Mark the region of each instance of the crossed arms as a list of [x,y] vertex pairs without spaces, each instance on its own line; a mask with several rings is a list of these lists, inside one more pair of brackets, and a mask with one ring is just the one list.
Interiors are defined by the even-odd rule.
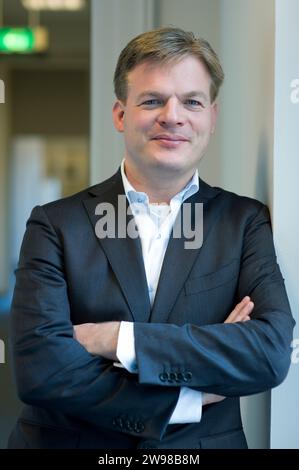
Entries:
[[[17,384],[20,397],[25,403],[57,410],[74,417],[84,420],[93,425],[115,430],[115,419],[129,412],[136,417],[136,428],[122,431],[133,435],[161,439],[178,400],[180,384],[170,384],[160,381],[161,365],[177,363],[178,350],[181,363],[193,364],[192,379],[188,386],[207,393],[228,396],[238,396],[257,393],[275,386],[282,381],[288,370],[290,358],[290,343],[294,324],[289,309],[280,272],[276,265],[269,235],[269,219],[264,210],[260,210],[248,225],[244,246],[244,256],[240,274],[238,298],[242,299],[249,292],[255,306],[250,321],[238,321],[202,326],[187,324],[180,327],[172,324],[144,323],[134,323],[136,352],[139,372],[136,376],[114,366],[118,324],[103,324],[97,327],[105,341],[94,341],[96,348],[104,346],[106,356],[92,354],[83,328],[77,327],[75,339],[65,272],[62,241],[44,208],[35,208],[29,221],[22,248],[12,309],[13,333],[13,346]],[[249,266],[253,263],[259,264],[262,258],[264,267],[254,276]],[[266,251],[264,242],[265,236],[269,240]],[[159,347],[166,342],[167,348]]]
[[[109,360],[114,361],[119,360],[116,354],[117,348],[120,322],[112,321],[111,322],[95,323],[87,323],[74,326],[74,336],[80,344],[82,344],[89,353],[97,356],[101,356]],[[224,323],[229,323],[242,322],[250,320],[250,313],[252,312],[254,305],[249,296],[245,296],[242,300],[234,309],[227,318]]]
[[[121,322],[111,321],[112,322],[94,323],[87,323],[74,326],[74,336],[77,340],[90,354],[103,357],[114,362],[118,360],[117,351],[119,333]],[[248,295],[241,300],[227,318],[224,323],[229,323],[244,322],[250,320],[250,314],[255,306]],[[204,393],[202,399],[202,406],[221,401],[226,397],[210,393]]]

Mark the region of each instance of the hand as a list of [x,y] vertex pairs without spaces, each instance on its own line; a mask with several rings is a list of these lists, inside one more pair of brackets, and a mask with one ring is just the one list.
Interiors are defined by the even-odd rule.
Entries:
[[120,322],[116,321],[109,321],[111,322],[95,323],[87,323],[74,326],[74,338],[91,354],[104,357],[105,358],[114,361],[118,360],[116,354],[118,337],[120,325]]
[[[254,303],[251,301],[249,296],[245,296],[239,304],[237,304],[233,311],[232,311],[224,322],[225,323],[245,322],[250,320],[250,315],[254,307]],[[225,399],[225,397],[219,395],[207,393],[203,393],[202,398],[202,404],[203,406],[214,403],[219,402]]]
[[224,322],[224,323],[228,323],[243,322],[250,320],[250,314],[251,314],[254,307],[254,303],[251,300],[249,296],[245,296],[239,304],[237,304],[233,311],[232,311]]
[[202,406],[208,405],[210,404],[219,402],[224,400],[226,397],[214,394],[202,392]]

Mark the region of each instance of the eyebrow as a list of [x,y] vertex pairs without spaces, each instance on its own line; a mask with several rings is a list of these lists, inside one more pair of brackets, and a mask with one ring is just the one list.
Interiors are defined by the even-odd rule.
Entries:
[[[184,99],[190,98],[197,97],[201,98],[207,102],[209,101],[209,97],[204,92],[195,90],[182,95]],[[166,96],[162,93],[158,92],[154,90],[146,90],[139,95],[137,96],[137,100],[141,100],[142,98],[152,96],[158,98],[163,98]]]
[[202,98],[207,101],[209,100],[209,97],[204,92],[200,91],[191,91],[184,95],[183,94],[184,98],[187,98],[198,97]]

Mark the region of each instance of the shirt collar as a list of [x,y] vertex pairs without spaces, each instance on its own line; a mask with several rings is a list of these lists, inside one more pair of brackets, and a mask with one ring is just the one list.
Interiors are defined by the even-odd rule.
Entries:
[[[142,203],[148,205],[149,201],[148,195],[144,192],[140,192],[135,190],[135,189],[128,180],[125,173],[124,167],[125,159],[123,159],[121,165],[121,174],[124,188],[126,196],[130,204],[137,203],[135,202]],[[197,168],[193,176],[182,190],[173,197],[170,202],[170,205],[177,202],[181,203],[194,194],[199,191],[199,178],[198,171]]]

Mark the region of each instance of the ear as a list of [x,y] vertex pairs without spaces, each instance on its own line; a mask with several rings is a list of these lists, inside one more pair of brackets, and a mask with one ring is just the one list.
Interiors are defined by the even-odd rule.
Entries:
[[211,134],[214,134],[216,126],[216,125],[219,109],[218,105],[215,101],[211,106]]
[[113,119],[114,125],[117,131],[120,132],[124,132],[124,123],[125,105],[119,100],[117,100],[114,105],[112,111],[113,115]]

